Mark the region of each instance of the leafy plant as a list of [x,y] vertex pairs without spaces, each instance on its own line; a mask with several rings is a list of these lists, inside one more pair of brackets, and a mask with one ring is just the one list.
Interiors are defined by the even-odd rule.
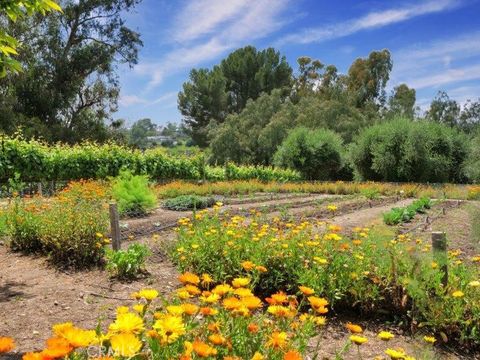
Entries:
[[405,207],[401,208],[393,208],[388,212],[383,214],[383,218],[386,225],[396,225],[403,222],[407,222],[411,220],[417,213],[425,213],[425,209],[430,209],[431,205],[431,200],[426,197],[418,199],[411,204]]
[[113,196],[117,202],[119,211],[121,214],[132,215],[144,215],[156,206],[157,202],[156,196],[153,190],[150,186],[148,177],[145,175],[134,175],[129,171],[122,171],[118,177],[113,181],[112,190]]
[[145,272],[145,264],[146,258],[150,255],[150,251],[146,245],[135,243],[130,245],[126,250],[115,251],[110,249],[106,249],[106,269],[112,273],[116,277],[125,279],[129,278],[133,278],[144,272]]
[[211,197],[204,197],[193,195],[182,195],[165,201],[164,206],[167,209],[177,211],[184,211],[196,209],[202,209],[210,207],[215,204],[215,199]]

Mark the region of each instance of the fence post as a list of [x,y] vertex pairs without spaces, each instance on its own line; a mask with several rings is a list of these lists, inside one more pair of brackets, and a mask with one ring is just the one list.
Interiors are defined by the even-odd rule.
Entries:
[[112,246],[113,250],[117,251],[121,249],[120,230],[119,219],[119,215],[117,205],[114,201],[109,204],[110,222],[111,228]]
[[39,181],[38,186],[37,192],[39,196],[43,196],[43,194],[42,183],[40,182]]
[[445,232],[432,232],[432,247],[433,257],[435,261],[439,264],[440,270],[443,274],[442,279],[442,283],[445,288],[448,284],[448,266],[447,241]]

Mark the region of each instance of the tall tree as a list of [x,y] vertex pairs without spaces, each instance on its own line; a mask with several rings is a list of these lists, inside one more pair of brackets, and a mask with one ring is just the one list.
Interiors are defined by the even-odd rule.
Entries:
[[468,132],[475,130],[480,124],[480,98],[476,101],[468,100],[463,107],[460,116],[460,122],[459,124],[462,129]]
[[228,112],[227,105],[226,80],[218,66],[212,70],[204,69],[193,69],[190,73],[190,81],[183,83],[183,91],[179,92],[178,97],[178,107],[181,113],[184,117],[184,122],[192,138],[197,145],[205,147],[208,143],[208,126],[211,120],[219,122],[223,122]]
[[110,113],[116,110],[119,91],[118,78],[116,72],[117,66],[121,64],[133,65],[137,62],[138,50],[142,43],[138,34],[125,26],[125,13],[131,10],[140,0],[66,0],[61,3],[64,12],[50,15],[43,23],[33,20],[27,25],[18,26],[15,30],[22,37],[25,51],[19,58],[25,65],[26,71],[16,76],[9,76],[0,82],[0,92],[8,94],[10,99],[7,105],[4,100],[0,105],[3,114],[13,114],[15,118],[5,119],[4,123],[24,123],[26,119],[35,119],[44,126],[41,133],[47,140],[75,142],[83,138],[92,138],[102,140],[106,135],[105,121],[109,119]]
[[373,104],[381,107],[385,104],[386,98],[385,88],[388,81],[393,66],[389,50],[385,49],[380,51],[374,51],[369,54],[368,58],[360,58],[356,59],[349,69],[347,82],[348,90],[356,107],[363,108],[369,104]]
[[402,84],[397,86],[393,90],[392,95],[389,99],[388,104],[389,106],[388,113],[392,115],[399,115],[402,117],[413,119],[415,114],[416,90],[409,88],[406,84]]
[[146,119],[141,119],[135,122],[132,126],[130,130],[129,137],[129,143],[132,145],[137,147],[141,149],[146,149],[151,145],[147,137],[156,135],[157,125],[153,123],[151,119],[145,118]]
[[179,93],[178,102],[178,107],[184,118],[184,122],[190,130],[192,138],[200,146],[208,145],[208,130],[210,122],[217,123],[223,123],[227,115],[240,112],[246,105],[249,99],[256,99],[263,93],[270,93],[273,89],[280,88],[289,89],[285,93],[290,91],[292,79],[292,71],[285,58],[272,48],[258,51],[253,46],[247,46],[233,52],[217,66],[211,70],[203,69],[191,71],[189,81],[183,84],[183,90]]
[[458,125],[460,113],[461,108],[459,104],[454,100],[449,97],[447,93],[443,91],[439,91],[435,98],[431,102],[429,110],[427,112],[427,117],[429,120],[448,125],[452,127]]

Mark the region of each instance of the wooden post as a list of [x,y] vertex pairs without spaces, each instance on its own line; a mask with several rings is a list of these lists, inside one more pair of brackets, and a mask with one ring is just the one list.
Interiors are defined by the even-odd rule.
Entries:
[[42,184],[40,181],[38,184],[38,188],[37,192],[39,196],[43,196],[43,193]]
[[448,262],[447,245],[446,232],[432,232],[432,247],[433,257],[435,261],[439,264],[440,270],[443,274],[442,281],[443,286],[446,287],[448,284]]
[[119,222],[119,215],[117,205],[115,202],[113,202],[109,204],[110,221],[111,229],[112,246],[113,250],[117,251],[121,249],[120,229]]

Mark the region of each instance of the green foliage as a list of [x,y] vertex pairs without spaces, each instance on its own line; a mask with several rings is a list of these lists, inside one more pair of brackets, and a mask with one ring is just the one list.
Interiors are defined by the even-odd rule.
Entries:
[[[0,4],[0,16],[6,15],[10,21],[14,22],[27,16],[31,16],[38,12],[44,15],[48,12],[53,11],[62,11],[62,10],[55,0],[3,0]],[[18,41],[13,37],[8,34],[0,27],[0,78],[5,77],[8,71],[15,72],[21,71],[21,66],[19,62],[11,57],[14,55],[18,55],[17,51]]]
[[52,147],[35,140],[26,141],[19,137],[2,137],[0,141],[0,145],[3,149],[0,153],[0,182],[5,182],[18,174],[20,181],[99,179],[118,176],[121,169],[127,169],[134,174],[145,174],[155,180],[177,179],[194,180],[211,180],[258,179],[268,181],[288,181],[301,179],[299,174],[292,170],[275,169],[270,167],[240,166],[230,165],[224,168],[207,166],[202,154],[194,151],[192,155],[179,154],[174,152],[170,154],[161,148],[149,149],[144,152],[133,150],[114,144],[99,144],[87,142],[82,144],[71,146],[57,145]]
[[112,273],[115,276],[122,279],[132,279],[145,272],[145,262],[147,258],[151,253],[148,247],[145,245],[135,243],[128,246],[127,250],[123,250],[115,251],[110,249],[106,249],[106,269]]
[[471,140],[470,145],[470,149],[467,158],[465,162],[465,172],[469,180],[476,183],[480,183],[480,132]]
[[413,182],[465,182],[465,177],[462,170],[462,165],[467,156],[468,148],[468,142],[465,135],[444,125],[425,121],[413,121],[406,119],[398,118],[391,121],[375,125],[362,131],[351,148],[351,161],[358,177],[364,180]]
[[300,172],[304,178],[311,180],[327,180],[337,178],[338,175],[343,165],[343,146],[341,138],[332,131],[324,129],[314,130],[310,130],[306,128],[297,128],[292,130],[286,139],[279,148],[275,155],[275,163],[277,166],[294,169]]
[[117,202],[119,211],[121,214],[132,215],[145,215],[147,212],[155,207],[157,203],[156,195],[150,186],[148,176],[144,175],[134,175],[129,171],[122,171],[118,177],[113,180],[112,189],[112,195]]
[[204,197],[193,195],[182,195],[177,197],[169,199],[163,204],[166,209],[177,211],[184,211],[196,209],[202,209],[210,207],[215,204],[215,199],[211,197]]
[[419,199],[415,201],[411,204],[405,207],[401,208],[392,208],[390,211],[383,214],[383,219],[386,225],[396,225],[404,222],[408,222],[418,213],[424,213],[426,209],[430,209],[431,205],[431,200],[425,197]]
[[79,267],[91,266],[99,263],[103,256],[103,245],[98,235],[106,232],[108,228],[108,212],[104,205],[103,199],[87,196],[78,196],[77,192],[67,190],[58,197],[47,200],[41,198],[27,199],[15,198],[7,211],[7,232],[10,239],[10,245],[13,250],[25,252],[37,252],[48,254],[53,263],[60,265]]
[[[22,39],[22,52],[18,59],[26,70],[18,76],[8,76],[2,80],[2,95],[0,103],[0,129],[10,134],[20,130],[27,137],[40,136],[50,142],[62,141],[72,143],[87,139],[105,141],[115,132],[114,126],[108,126],[110,115],[118,108],[119,86],[117,70],[121,64],[133,66],[137,61],[139,49],[142,45],[139,34],[128,27],[125,21],[126,15],[141,0],[84,0],[80,1],[64,0],[62,3],[63,13],[54,12],[40,21],[35,17],[28,18],[11,25],[12,31],[17,37]],[[36,2],[54,3],[49,0],[36,0]],[[44,52],[38,49],[49,49]],[[22,3],[35,2],[31,0]]]
[[272,48],[259,51],[251,45],[234,51],[218,65],[211,70],[205,69],[193,69],[190,74],[190,80],[183,84],[183,89],[178,96],[179,109],[182,114],[196,144],[200,146],[205,146],[209,143],[208,134],[211,122],[222,123],[228,114],[238,113],[242,111],[249,100],[254,100],[264,93],[269,93],[273,90],[291,86],[292,71],[285,58]]

